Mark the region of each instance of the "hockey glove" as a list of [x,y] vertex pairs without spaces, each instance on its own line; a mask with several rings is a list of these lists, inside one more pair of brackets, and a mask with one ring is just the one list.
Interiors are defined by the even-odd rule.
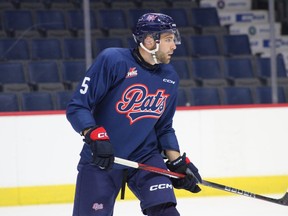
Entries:
[[92,152],[93,160],[93,164],[100,167],[100,168],[108,170],[112,168],[114,161],[114,152],[112,144],[111,144],[108,136],[106,131],[103,127],[99,126],[94,126],[96,127],[91,128],[85,135],[84,141],[88,144],[89,144]]
[[201,191],[201,189],[197,184],[202,182],[202,179],[198,172],[198,169],[190,161],[187,156],[186,158],[186,153],[184,153],[183,156],[178,157],[176,160],[170,162],[166,162],[167,167],[170,171],[185,174],[187,175],[183,178],[179,179],[171,178],[172,183],[175,188],[180,189],[184,189],[189,191],[193,193],[197,193]]

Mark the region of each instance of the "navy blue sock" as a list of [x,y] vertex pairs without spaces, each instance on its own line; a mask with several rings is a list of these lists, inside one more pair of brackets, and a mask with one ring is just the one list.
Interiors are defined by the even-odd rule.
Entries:
[[147,209],[146,208],[146,212],[148,216],[180,216],[179,212],[178,212],[173,203],[166,203],[151,207]]

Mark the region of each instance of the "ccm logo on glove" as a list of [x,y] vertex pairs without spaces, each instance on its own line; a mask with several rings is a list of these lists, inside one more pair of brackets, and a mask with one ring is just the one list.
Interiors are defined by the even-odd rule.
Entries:
[[103,127],[99,127],[97,128],[91,132],[90,137],[93,140],[109,140],[109,139],[108,135],[106,131]]
[[114,150],[112,144],[111,144],[105,128],[101,126],[96,126],[92,128],[85,134],[84,142],[85,141],[90,146],[93,159],[92,160],[92,164],[98,166],[102,169],[106,169],[107,170],[111,169],[114,163]]

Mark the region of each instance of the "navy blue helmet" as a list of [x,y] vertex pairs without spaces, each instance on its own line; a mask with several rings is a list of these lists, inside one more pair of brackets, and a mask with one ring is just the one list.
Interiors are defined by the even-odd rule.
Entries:
[[173,19],[169,16],[164,14],[158,13],[146,13],[139,18],[137,23],[133,30],[133,36],[135,41],[139,44],[145,39],[147,35],[152,35],[155,41],[159,41],[160,39],[160,35],[163,33],[170,32],[174,34],[175,36],[175,44],[181,44],[181,39],[180,34]]

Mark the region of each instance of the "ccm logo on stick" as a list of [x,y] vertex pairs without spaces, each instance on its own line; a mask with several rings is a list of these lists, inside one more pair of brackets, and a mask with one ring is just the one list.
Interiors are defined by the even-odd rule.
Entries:
[[150,186],[150,191],[153,191],[165,189],[172,189],[173,188],[172,184],[157,184],[159,185],[154,185]]

